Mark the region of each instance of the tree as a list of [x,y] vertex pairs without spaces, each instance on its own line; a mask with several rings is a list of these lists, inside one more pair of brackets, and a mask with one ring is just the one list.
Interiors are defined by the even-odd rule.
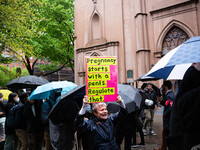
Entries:
[[[28,63],[27,58],[34,55],[34,45],[31,40],[34,36],[34,38],[38,38],[40,32],[34,24],[41,19],[36,16],[39,16],[37,10],[40,5],[41,4],[39,0],[30,1],[28,0],[1,0],[0,11],[1,15],[0,16],[0,39],[1,49],[0,51],[2,63],[9,63],[13,61],[18,61],[24,63],[27,67],[28,70]],[[3,56],[2,55],[2,51],[3,51],[9,54],[9,59]],[[31,71],[30,74],[32,74]]]
[[[0,34],[0,42],[2,47],[3,45],[3,50],[7,50],[11,56],[15,56],[10,60],[20,61],[25,64],[26,67],[30,74],[34,74],[34,68],[36,64],[38,59],[48,60],[55,66],[63,65],[56,70],[58,70],[66,66],[73,68],[73,53],[74,20],[74,9],[73,0],[33,0],[35,1],[27,0],[1,0],[1,4],[0,8],[1,12],[0,18],[1,20],[0,24],[1,28]],[[30,61],[30,57],[32,56],[36,58],[32,64]],[[1,54],[0,59],[1,59],[2,55]],[[43,65],[44,71],[45,69]],[[55,71],[49,72],[51,73]]]
[[27,70],[28,69],[22,69],[21,74],[18,74],[16,70],[18,69],[15,67],[10,70],[7,66],[0,65],[0,87],[5,87],[7,83],[8,83],[13,79],[17,78],[21,76],[24,76],[29,74]]
[[[38,46],[36,46],[38,51],[36,51],[38,55],[42,56],[50,61],[54,64],[57,65],[62,64],[61,68],[56,69],[58,70],[66,66],[71,67],[72,71],[73,69],[74,49],[74,38],[73,40],[74,34],[74,7],[73,0],[46,0],[45,4],[41,12],[41,14],[43,19],[38,22],[37,27],[40,28],[45,29],[40,37],[41,38],[36,38],[35,37],[34,42]],[[45,68],[43,64],[43,70]],[[56,71],[51,71],[54,72]]]

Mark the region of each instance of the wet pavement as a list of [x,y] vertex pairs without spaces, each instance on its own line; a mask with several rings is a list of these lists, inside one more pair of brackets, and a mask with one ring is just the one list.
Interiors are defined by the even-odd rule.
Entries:
[[[155,148],[159,148],[161,146],[162,140],[162,120],[163,108],[155,110],[154,123],[154,130],[153,128],[154,132],[158,135],[154,136],[147,134],[149,135],[145,136],[145,142],[146,146],[143,148],[139,147],[135,148],[132,148],[132,150],[154,150]],[[141,142],[140,141],[139,133],[137,133],[137,143]]]

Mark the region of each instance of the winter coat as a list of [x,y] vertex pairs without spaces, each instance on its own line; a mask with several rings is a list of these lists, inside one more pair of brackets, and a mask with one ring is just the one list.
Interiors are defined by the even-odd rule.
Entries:
[[135,112],[133,112],[126,115],[124,115],[122,119],[117,123],[115,133],[116,137],[120,137],[123,136],[121,137],[128,135],[132,135],[134,131],[135,125],[134,120],[135,122]]
[[200,102],[199,100],[200,96],[200,71],[196,70],[194,66],[190,66],[186,72],[180,85],[179,90],[175,99],[172,109],[172,111],[170,119],[170,136],[168,139],[168,143],[170,147],[170,150],[175,150],[179,149],[183,150],[187,150],[191,149],[191,147],[197,144],[200,144],[199,135],[199,125],[200,119],[198,115],[200,114],[199,110]]
[[83,115],[78,115],[75,121],[75,125],[83,130],[88,130],[91,134],[93,139],[94,149],[95,150],[119,150],[119,149],[116,142],[114,132],[114,122],[119,121],[120,118],[126,114],[126,110],[120,107],[120,111],[117,113],[111,115],[105,120],[101,120],[96,117],[90,120],[84,120],[84,119]]
[[155,91],[152,89],[151,91],[147,91],[145,88],[145,94],[147,99],[149,99],[153,101],[153,105],[151,106],[146,106],[148,105],[144,104],[144,109],[155,109],[155,105],[158,103],[156,101],[157,99]]
[[48,116],[52,108],[56,103],[56,102],[57,97],[55,97],[56,90],[54,90],[50,92],[50,94],[49,99],[48,99],[42,103],[41,110],[41,120],[46,129],[50,128],[49,127],[49,120]]
[[[25,105],[23,114],[26,119],[27,123],[27,133],[28,133],[32,134],[42,132],[44,131],[44,127],[41,121],[41,109],[42,101],[38,100],[34,100],[36,101],[32,104],[28,101],[27,102]],[[33,111],[33,106],[34,106],[35,111],[35,115]]]
[[[170,132],[169,143],[173,148],[169,149],[175,150],[179,149],[184,150],[189,150],[194,146],[200,144],[199,136],[200,134],[200,129],[199,131],[200,123],[200,116],[199,118],[200,111],[199,106],[200,108],[200,100],[199,102],[200,96],[200,85],[199,87],[191,90],[187,92],[180,97],[179,98],[177,103],[177,107],[173,107],[170,123]],[[173,141],[177,141],[174,144]]]
[[10,128],[7,124],[7,118],[9,114],[10,109],[16,105],[15,103],[8,103],[7,101],[7,105],[6,103],[5,108],[6,119],[5,124],[5,134],[7,135],[11,135],[15,134],[15,129],[11,127]]
[[49,124],[50,138],[51,144],[54,150],[72,150],[73,146],[74,134],[75,133],[74,124],[73,122],[66,123],[62,123],[55,125],[50,121],[52,120],[49,120]]
[[26,120],[23,115],[23,113],[25,105],[24,103],[20,102],[20,103],[16,105],[11,109],[15,114],[16,119],[15,120],[15,129],[26,129]]
[[43,125],[44,125],[46,133],[47,132],[49,132],[49,120],[48,116],[53,106],[56,102],[56,101],[52,99],[48,99],[44,102],[43,103],[41,109],[41,120]]
[[[56,125],[52,123],[52,122],[49,118],[49,126],[50,138],[51,144],[54,150],[72,150],[74,142],[74,135],[75,131],[74,124],[74,120],[64,123],[56,124]],[[57,98],[55,97],[54,96],[49,98],[50,101],[53,102],[53,105],[59,101],[61,97],[60,95],[56,100],[56,101],[52,99]],[[66,116],[66,114],[62,114],[65,116]],[[75,117],[73,118],[75,119]]]
[[163,128],[169,130],[170,119],[172,107],[172,103],[174,102],[175,96],[174,92],[171,90],[166,93],[165,94],[164,98],[165,98],[162,102],[164,106],[163,117]]

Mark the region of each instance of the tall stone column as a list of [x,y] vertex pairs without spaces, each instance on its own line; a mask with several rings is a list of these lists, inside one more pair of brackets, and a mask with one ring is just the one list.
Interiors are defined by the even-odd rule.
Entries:
[[140,76],[148,72],[149,71],[150,61],[150,52],[148,44],[148,39],[147,22],[147,14],[145,8],[145,0],[135,0],[135,14],[136,30],[136,34],[137,52],[136,50],[137,55],[138,71],[138,76]]

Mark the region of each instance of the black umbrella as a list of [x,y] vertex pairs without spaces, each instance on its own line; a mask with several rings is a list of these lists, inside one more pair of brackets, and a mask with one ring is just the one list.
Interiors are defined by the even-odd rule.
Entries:
[[[57,124],[67,122],[74,121],[75,118],[82,105],[82,103],[84,95],[86,95],[85,89],[85,85],[80,85],[76,87],[69,92],[62,95],[60,100],[56,103],[49,114],[49,119],[55,124]],[[134,111],[138,108],[140,108],[140,105],[142,98],[141,96],[133,86],[127,85],[118,84],[118,90],[119,94],[124,100],[124,102],[126,105],[128,113],[130,113]],[[107,106],[109,113],[114,113],[118,111],[119,110],[119,106],[118,103],[114,102],[109,102]]]
[[85,85],[80,85],[78,86],[77,86],[69,92],[66,93],[62,95],[60,100],[55,104],[50,112],[48,117],[49,117],[54,124],[57,124],[67,122],[74,121],[75,118],[82,105],[82,101],[85,94],[86,95],[85,89]]
[[[123,99],[126,106],[126,108],[128,112],[129,113],[133,112],[139,109],[140,107],[140,103],[141,105],[142,98],[137,89],[130,85],[118,84],[118,93],[122,98]],[[118,111],[119,109],[119,105],[115,102],[109,102],[107,106],[108,112],[110,113],[114,113]]]
[[159,78],[152,77],[146,76],[145,75],[147,74],[145,74],[143,75],[137,79],[135,80],[138,81],[155,81],[161,79]]
[[37,86],[45,84],[49,82],[49,81],[43,78],[35,76],[36,75],[29,75],[27,76],[23,76],[16,79],[14,79],[7,84],[6,87],[11,90],[13,90],[27,88],[35,89]]

